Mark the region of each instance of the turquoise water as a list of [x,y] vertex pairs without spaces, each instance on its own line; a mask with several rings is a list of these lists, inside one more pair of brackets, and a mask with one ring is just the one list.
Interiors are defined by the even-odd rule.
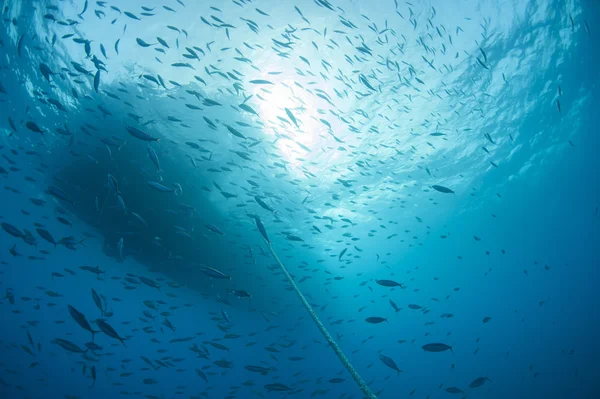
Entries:
[[[0,313],[0,394],[2,398],[283,398],[361,398],[365,395],[317,327],[271,254],[269,244],[284,264],[315,313],[372,393],[380,398],[596,398],[600,393],[597,362],[600,198],[598,115],[598,2],[569,1],[492,2],[296,1],[159,2],[3,1],[0,49],[0,204]],[[263,224],[270,243],[265,242],[255,220]]]

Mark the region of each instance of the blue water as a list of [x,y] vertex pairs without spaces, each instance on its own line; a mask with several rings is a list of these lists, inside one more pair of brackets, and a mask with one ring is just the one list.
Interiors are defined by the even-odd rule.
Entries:
[[[598,35],[599,5],[594,1],[464,2],[253,1],[204,2],[168,0],[164,2],[59,0],[53,1],[3,1],[0,43],[0,153],[0,313],[0,398],[284,398],[360,398],[366,395],[326,341],[274,259],[254,220],[263,223],[272,246],[314,311],[374,395],[380,398],[599,398],[599,276],[600,172]],[[107,322],[124,342],[101,330],[93,337],[69,313],[69,305],[83,315],[95,331]],[[433,342],[452,348],[433,353],[422,347]],[[76,345],[70,352],[57,339]],[[389,357],[401,372],[383,363]],[[402,284],[389,288],[381,280]]]

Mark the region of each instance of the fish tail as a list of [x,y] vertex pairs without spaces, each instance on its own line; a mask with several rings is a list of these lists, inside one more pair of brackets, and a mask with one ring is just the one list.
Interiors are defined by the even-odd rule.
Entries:
[[76,209],[74,202],[75,201],[70,201],[70,203],[74,210]]
[[127,340],[125,338],[121,338],[119,339],[124,346],[126,347],[128,346],[126,346],[124,341]]

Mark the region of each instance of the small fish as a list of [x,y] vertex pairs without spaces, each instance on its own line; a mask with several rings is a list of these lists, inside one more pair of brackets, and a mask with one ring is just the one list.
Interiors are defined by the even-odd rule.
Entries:
[[491,381],[489,378],[485,377],[479,377],[475,379],[469,384],[469,388],[474,388],[481,387],[487,381]]
[[375,316],[373,317],[368,317],[364,320],[367,322],[373,324],[379,324],[383,322],[387,322],[387,319],[381,317],[377,317]]
[[155,138],[136,128],[131,126],[126,126],[126,129],[128,133],[134,137],[144,141],[154,141],[159,142],[160,138]]
[[76,353],[84,353],[89,349],[83,350],[78,346],[70,341],[69,341],[62,339],[58,338],[51,341],[51,342],[56,344],[60,346],[64,349],[71,352]]
[[163,172],[162,171],[160,167],[160,164],[158,156],[154,149],[150,146],[148,146],[147,149],[148,154],[151,160],[154,164],[156,166],[158,174],[159,173]]
[[452,190],[444,186],[438,185],[432,185],[431,187],[435,190],[442,193],[454,194],[456,193]]
[[376,283],[379,285],[386,287],[397,287],[404,288],[402,283],[398,283],[395,281],[391,280],[387,280],[383,279],[385,280],[376,280]]
[[125,346],[126,346],[124,342],[126,339],[119,336],[115,330],[107,323],[103,320],[99,319],[95,322],[100,329],[100,330],[110,337],[114,339],[118,340]]
[[380,354],[379,357],[379,358],[385,365],[393,370],[397,371],[398,375],[403,371],[401,370],[400,370],[396,364],[393,359],[384,355]]
[[424,351],[431,352],[442,352],[448,350],[453,351],[452,347],[448,345],[441,343],[431,343],[429,344],[423,345],[422,348]]
[[71,305],[68,305],[68,309],[71,316],[82,328],[92,333],[92,340],[93,342],[95,333],[100,332],[101,331],[97,331],[93,330],[84,315]]

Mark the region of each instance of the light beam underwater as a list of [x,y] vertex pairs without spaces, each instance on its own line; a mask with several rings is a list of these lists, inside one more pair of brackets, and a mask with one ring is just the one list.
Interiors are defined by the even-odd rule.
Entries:
[[266,230],[259,217],[255,215],[248,215],[255,219],[256,225],[272,255],[280,267],[285,276],[306,309],[319,329],[342,363],[350,373],[367,399],[377,399],[377,397],[370,389],[366,383],[358,373],[329,333],[316,314],[314,310],[307,301],[304,296],[295,283],[293,279],[275,252],[267,235]]

